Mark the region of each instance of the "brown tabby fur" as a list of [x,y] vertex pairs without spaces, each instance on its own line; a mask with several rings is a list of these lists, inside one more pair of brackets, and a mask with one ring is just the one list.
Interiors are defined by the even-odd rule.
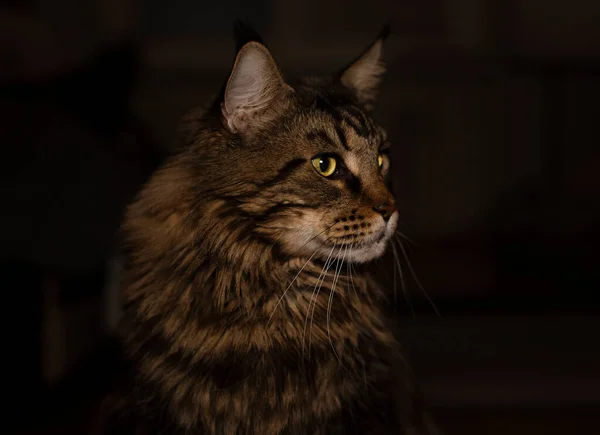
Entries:
[[[256,103],[244,113],[226,99],[235,97],[235,74],[213,108],[186,121],[186,145],[154,174],[128,210],[123,228],[129,256],[124,288],[126,301],[122,332],[125,350],[132,366],[131,377],[103,432],[115,434],[427,434],[427,423],[416,405],[411,377],[383,315],[387,298],[361,267],[358,248],[382,219],[374,204],[394,205],[383,176],[377,162],[377,154],[388,149],[384,131],[370,118],[365,108],[372,100],[368,81],[360,93],[350,87],[353,79],[338,75],[323,79],[305,79],[293,87],[284,83],[263,45],[257,39],[241,48],[265,61],[261,74],[268,79],[260,97],[268,99],[268,104]],[[331,151],[353,162],[353,168],[334,180],[319,175],[311,165],[312,156]],[[240,53],[235,68],[246,68]],[[377,69],[368,79],[379,80]]]

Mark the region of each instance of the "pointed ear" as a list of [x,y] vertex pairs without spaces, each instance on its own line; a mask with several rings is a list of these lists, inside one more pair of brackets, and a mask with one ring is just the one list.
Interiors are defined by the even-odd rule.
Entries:
[[271,55],[265,46],[258,42],[252,41],[243,46],[239,51],[232,71],[227,83],[221,107],[226,126],[231,132],[245,134],[273,120],[280,111],[284,101],[286,92],[289,88],[283,79]]
[[377,38],[359,57],[343,70],[340,76],[340,82],[346,87],[352,90],[360,103],[369,106],[375,101],[379,87],[386,69],[383,60],[383,43],[389,34],[389,24],[387,24]]

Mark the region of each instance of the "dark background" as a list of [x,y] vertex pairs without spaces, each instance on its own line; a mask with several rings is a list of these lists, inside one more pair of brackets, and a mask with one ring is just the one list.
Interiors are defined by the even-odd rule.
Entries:
[[120,262],[116,232],[125,204],[173,146],[179,118],[188,110],[207,101],[217,91],[233,61],[232,21],[239,16],[256,24],[287,76],[331,71],[347,63],[372,40],[385,20],[391,19],[393,32],[385,51],[389,67],[376,117],[387,127],[393,143],[394,182],[401,213],[401,230],[411,241],[402,240],[414,269],[441,317],[415,282],[398,246],[406,286],[404,290],[390,254],[378,269],[383,282],[396,289],[406,350],[423,385],[423,391],[449,434],[600,434],[600,304],[596,294],[600,287],[600,135],[597,124],[600,98],[600,1],[486,0],[358,1],[341,0],[213,1],[187,0],[33,0],[3,2],[0,8],[0,260],[5,412],[3,433],[80,434],[109,383],[114,364],[111,335],[119,314],[117,285]]

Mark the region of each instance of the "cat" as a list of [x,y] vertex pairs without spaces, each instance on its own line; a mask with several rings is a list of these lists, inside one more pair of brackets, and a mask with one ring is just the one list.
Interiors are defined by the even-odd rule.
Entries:
[[124,315],[120,330],[131,372],[103,430],[107,434],[299,434],[429,434],[438,433],[419,404],[418,392],[384,313],[390,303],[363,265],[382,256],[399,220],[394,197],[388,186],[390,146],[385,131],[370,117],[384,70],[383,45],[388,33],[387,27],[357,59],[332,76],[303,78],[288,85],[263,40],[247,26],[237,25],[237,55],[227,82],[213,105],[186,118],[182,147],[155,172],[126,212],[123,229],[128,260],[124,280]]

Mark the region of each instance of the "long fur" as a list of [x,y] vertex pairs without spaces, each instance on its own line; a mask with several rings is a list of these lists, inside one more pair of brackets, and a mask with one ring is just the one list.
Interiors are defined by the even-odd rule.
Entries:
[[[270,97],[278,101],[277,112],[254,114],[262,119],[248,121],[249,131],[232,131],[217,107],[188,118],[187,145],[156,172],[127,211],[123,227],[128,262],[123,287],[126,302],[121,334],[131,369],[122,391],[118,392],[102,429],[104,434],[261,434],[430,434],[416,398],[416,389],[384,314],[388,300],[361,264],[379,255],[386,242],[374,240],[393,231],[394,217],[382,219],[373,203],[394,204],[385,182],[387,165],[377,166],[388,149],[385,133],[366,113],[356,92],[329,78],[307,79]],[[311,159],[325,149],[344,158],[337,176],[327,179],[317,173]],[[245,35],[256,43],[256,35],[245,31]]]

